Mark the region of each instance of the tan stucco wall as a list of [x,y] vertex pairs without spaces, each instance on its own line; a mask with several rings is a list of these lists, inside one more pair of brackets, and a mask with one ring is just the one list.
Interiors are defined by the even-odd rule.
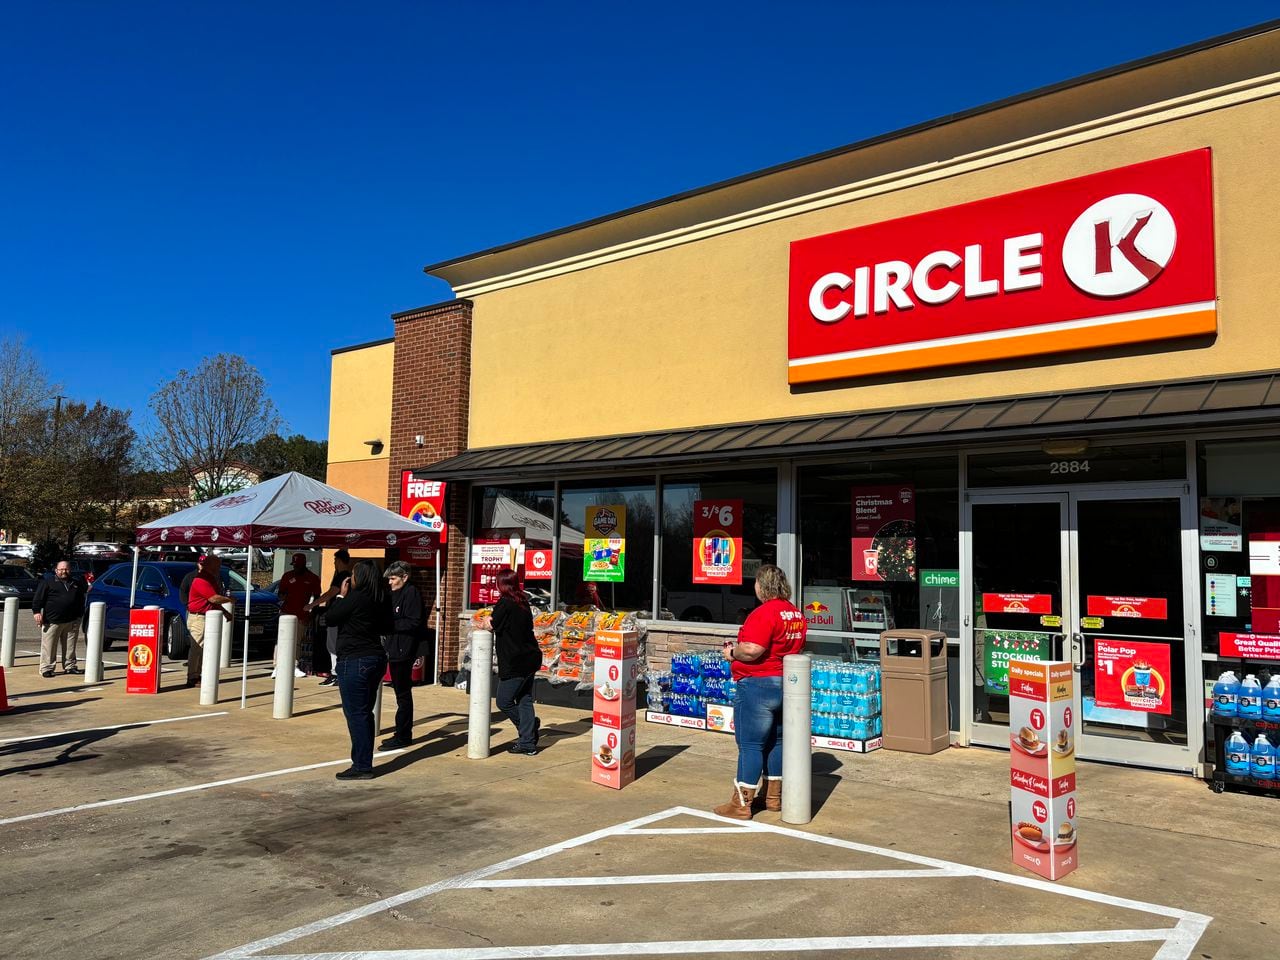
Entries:
[[[389,459],[394,343],[384,343],[334,354],[331,359],[331,382],[328,456],[331,464],[353,461],[364,462],[372,459],[366,440],[380,439],[385,444],[380,458]],[[365,498],[384,505],[386,494],[384,477],[384,489],[378,498]]]
[[[475,296],[472,370],[496,372],[472,378],[469,446],[477,447],[1035,393],[1280,368],[1280,337],[1275,334],[1274,264],[1280,261],[1280,219],[1271,213],[1280,188],[1280,100],[1275,96],[1006,162],[940,180],[525,284]],[[1207,146],[1212,147],[1219,312],[1219,336],[1207,345],[1157,344],[1148,351],[1032,359],[1011,369],[971,371],[958,367],[887,382],[796,390],[787,385],[787,274],[789,241],[1001,194]]]

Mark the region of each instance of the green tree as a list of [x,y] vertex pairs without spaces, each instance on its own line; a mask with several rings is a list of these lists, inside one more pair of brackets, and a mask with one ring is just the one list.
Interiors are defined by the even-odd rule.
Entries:
[[36,456],[43,415],[58,389],[50,382],[40,363],[21,338],[9,336],[0,341],[0,525],[11,537],[32,531],[23,525],[25,515],[30,513],[29,496],[40,484]]
[[237,454],[238,458],[261,471],[264,481],[288,472],[297,472],[321,481],[325,481],[327,470],[327,442],[312,440],[300,434],[285,437],[273,432],[252,444],[247,445]]

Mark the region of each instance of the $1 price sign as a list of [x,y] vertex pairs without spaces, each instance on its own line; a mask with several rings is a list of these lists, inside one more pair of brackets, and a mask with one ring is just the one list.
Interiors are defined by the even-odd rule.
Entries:
[[693,549],[693,583],[741,585],[743,576],[742,541],[742,500],[700,500],[694,502]]

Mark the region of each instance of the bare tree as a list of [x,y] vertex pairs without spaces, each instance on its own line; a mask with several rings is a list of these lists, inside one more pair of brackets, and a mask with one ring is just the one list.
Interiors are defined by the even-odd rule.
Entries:
[[22,515],[29,513],[29,497],[37,485],[38,471],[33,455],[33,439],[38,435],[48,402],[57,390],[49,381],[42,366],[21,338],[9,336],[0,341],[0,526],[13,535]]
[[261,374],[240,355],[220,354],[204,359],[195,370],[179,370],[174,379],[162,385],[150,399],[150,408],[158,425],[151,447],[161,466],[185,477],[191,488],[191,498],[195,503],[230,491],[237,473],[232,466],[237,451],[276,430],[281,422]]

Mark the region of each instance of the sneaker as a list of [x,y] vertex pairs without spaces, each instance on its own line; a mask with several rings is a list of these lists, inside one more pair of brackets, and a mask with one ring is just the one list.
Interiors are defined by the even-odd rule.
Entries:
[[41,677],[43,678],[50,679],[54,678],[54,671],[50,670],[48,671],[41,671]]
[[197,677],[198,678],[188,679],[186,682],[186,686],[189,688],[198,687],[201,683],[201,678]]
[[324,686],[332,685],[336,684],[337,678],[333,676],[329,676],[324,679],[320,682],[320,685],[326,685]]
[[67,674],[80,674],[84,671],[77,667],[73,666],[71,667],[65,668],[64,673]]
[[518,744],[514,744],[508,748],[508,753],[530,756],[535,756],[538,752],[537,747],[525,747]]
[[308,675],[302,669],[295,667],[294,674],[294,678],[303,678]]
[[375,774],[372,770],[364,771],[356,770],[353,766],[336,774],[334,778],[341,781],[358,780],[371,780],[375,778]]
[[384,751],[401,749],[406,748],[411,745],[411,741],[403,739],[395,735],[394,737],[382,742],[379,748]]

